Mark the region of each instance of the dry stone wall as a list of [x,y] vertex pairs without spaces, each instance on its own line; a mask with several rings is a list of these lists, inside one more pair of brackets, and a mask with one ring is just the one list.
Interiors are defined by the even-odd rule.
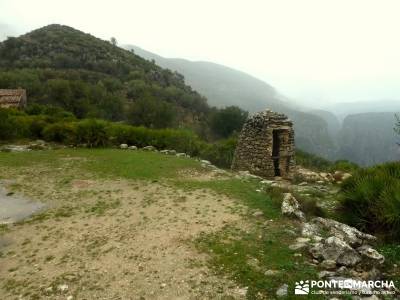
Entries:
[[255,114],[246,121],[241,132],[232,165],[232,170],[246,170],[258,176],[269,178],[279,176],[286,178],[290,178],[293,173],[295,165],[294,131],[292,122],[285,115],[273,112],[269,110],[266,110]]

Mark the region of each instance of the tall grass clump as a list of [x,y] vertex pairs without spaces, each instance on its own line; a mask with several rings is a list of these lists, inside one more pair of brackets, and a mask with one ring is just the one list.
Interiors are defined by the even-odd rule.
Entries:
[[339,209],[340,215],[343,221],[364,231],[373,233],[392,240],[400,240],[400,162],[393,162],[377,166],[359,170],[354,173],[353,176],[344,182],[341,188],[341,196]]

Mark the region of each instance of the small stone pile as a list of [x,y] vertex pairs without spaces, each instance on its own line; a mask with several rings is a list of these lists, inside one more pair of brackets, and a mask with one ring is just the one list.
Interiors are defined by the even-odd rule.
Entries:
[[33,151],[44,150],[48,150],[52,149],[52,146],[51,146],[44,141],[42,140],[37,140],[33,142],[28,143],[30,144],[18,145],[5,145],[0,147],[0,152],[22,152]]
[[178,157],[190,158],[190,155],[185,153],[177,153],[177,151],[175,150],[163,149],[165,150],[157,150],[157,148],[151,145],[146,146],[142,148],[138,148],[138,147],[133,145],[131,146],[127,145],[129,144],[120,144],[119,148],[125,150],[139,150],[153,152],[158,152],[162,154],[171,155]]

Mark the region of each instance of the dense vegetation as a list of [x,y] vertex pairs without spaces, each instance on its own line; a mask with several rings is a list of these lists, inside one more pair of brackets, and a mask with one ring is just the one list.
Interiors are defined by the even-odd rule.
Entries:
[[0,140],[24,139],[43,139],[47,141],[82,147],[95,147],[118,146],[122,143],[142,147],[151,145],[159,149],[172,149],[209,160],[219,166],[229,168],[232,160],[237,139],[230,138],[211,143],[206,142],[190,130],[182,129],[155,129],[113,122],[97,119],[78,119],[68,112],[56,107],[35,105],[25,112],[12,110],[0,109]]
[[341,189],[343,197],[341,200],[340,213],[346,223],[365,231],[379,234],[392,239],[400,240],[400,162],[394,162],[359,170],[354,173],[352,177],[344,182]]
[[[97,38],[66,26],[50,25],[16,38],[10,38],[0,44],[0,88],[14,88],[21,87],[27,90],[30,105],[39,104],[58,106],[80,118],[96,118],[114,121],[121,121],[138,126],[142,125],[151,128],[165,128],[169,127],[190,128],[206,138],[225,137],[242,125],[237,119],[233,120],[235,124],[229,123],[228,115],[226,128],[221,133],[215,124],[224,123],[225,115],[217,109],[213,109],[208,106],[206,99],[186,85],[182,75],[160,67],[126,50],[121,49],[114,44]],[[213,132],[211,128],[217,128],[218,132]],[[241,115],[246,113],[240,110]]]

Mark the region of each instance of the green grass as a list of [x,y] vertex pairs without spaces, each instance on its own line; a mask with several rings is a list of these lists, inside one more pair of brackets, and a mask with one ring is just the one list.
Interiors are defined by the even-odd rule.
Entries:
[[[294,283],[300,280],[313,279],[317,278],[316,272],[314,268],[304,263],[304,257],[294,257],[294,252],[287,247],[293,239],[285,230],[287,224],[273,224],[268,228],[261,226],[252,227],[252,229],[244,231],[236,228],[228,227],[221,231],[213,234],[202,235],[195,242],[198,249],[209,254],[211,258],[209,265],[217,274],[226,275],[238,283],[241,287],[248,287],[247,299],[271,299],[275,297],[276,290],[284,283],[289,284],[288,297],[289,300],[294,293]],[[268,270],[274,270],[279,272],[272,276],[267,276],[263,273]]]
[[8,153],[0,152],[0,165],[13,168],[26,167],[37,165],[51,166],[53,168],[62,167],[64,162],[60,159],[67,158],[82,158],[81,161],[73,161],[75,166],[91,172],[97,176],[106,178],[119,177],[131,179],[145,179],[156,180],[162,178],[171,178],[176,177],[179,170],[186,168],[200,168],[200,164],[193,159],[181,158],[151,152],[122,150],[116,149],[60,149],[62,150],[39,151],[16,153]]

